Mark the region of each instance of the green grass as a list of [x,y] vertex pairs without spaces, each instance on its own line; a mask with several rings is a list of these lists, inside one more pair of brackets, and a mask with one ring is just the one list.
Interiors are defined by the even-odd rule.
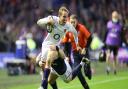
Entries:
[[[95,64],[93,63],[92,67],[95,68],[95,74],[93,76],[92,80],[88,80],[86,77],[86,79],[90,87],[90,89],[128,89],[128,69],[127,67],[120,69],[119,70],[118,74],[116,76],[111,72],[109,76],[106,75],[104,71],[104,64],[98,63],[99,64]],[[38,89],[39,85],[40,87],[41,76],[39,75],[29,75],[13,76],[7,76],[6,72],[4,71],[6,70],[0,70],[0,89]],[[76,79],[72,81],[69,83],[65,83],[60,79],[57,80],[58,85],[59,89],[83,89],[80,83],[77,78]],[[49,85],[49,88],[47,89],[52,89]]]

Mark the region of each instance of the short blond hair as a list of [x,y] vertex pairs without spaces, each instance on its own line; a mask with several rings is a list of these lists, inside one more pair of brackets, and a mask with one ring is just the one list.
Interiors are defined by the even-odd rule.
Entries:
[[119,13],[117,11],[113,11],[112,14],[112,18],[119,18]]
[[71,14],[73,15],[70,15],[70,19],[77,19],[77,16],[75,14]]
[[65,6],[61,6],[59,10],[58,15],[61,15],[63,11],[67,12],[69,15],[69,11]]

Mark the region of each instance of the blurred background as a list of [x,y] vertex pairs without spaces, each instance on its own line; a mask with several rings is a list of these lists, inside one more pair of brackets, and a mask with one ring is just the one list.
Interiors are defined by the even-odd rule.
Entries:
[[[124,53],[120,55],[128,55],[128,0],[0,0],[0,72],[6,72],[3,74],[11,75],[32,74],[39,74],[39,71],[34,62],[36,56],[40,51],[43,40],[47,33],[46,31],[38,27],[36,23],[38,19],[42,18],[48,15],[49,15],[49,11],[52,9],[54,10],[53,15],[57,15],[58,8],[62,5],[66,5],[70,11],[70,14],[73,13],[77,14],[80,23],[83,23],[89,30],[92,34],[97,34],[94,36],[98,37],[98,38],[100,42],[96,48],[90,51],[90,58],[93,60],[97,61],[99,57],[99,53],[100,49],[99,44],[104,44],[103,41],[105,36],[106,30],[106,26],[107,22],[111,19],[111,15],[112,11],[116,10],[118,11],[120,16],[120,20],[126,30],[124,37],[125,39],[125,43],[121,46],[120,50],[123,50],[119,53]],[[128,57],[125,58],[125,63],[128,64]],[[2,84],[1,82],[0,87],[2,87],[3,83]],[[4,89],[5,88],[0,88],[0,89]],[[12,88],[8,88],[6,89],[10,89]]]
[[70,9],[70,13],[74,13],[77,14],[81,23],[85,24],[92,33],[96,32],[101,39],[103,39],[106,29],[106,25],[107,21],[111,18],[111,14],[113,10],[117,10],[120,14],[120,18],[125,25],[128,26],[128,1],[126,0],[46,0],[48,1],[44,0],[0,0],[0,52],[14,52],[16,47],[15,44],[16,40],[20,38],[23,34],[31,33],[31,34],[33,38],[36,43],[36,48],[38,48],[40,47],[42,42],[45,35],[45,34],[44,30],[42,30],[36,25],[36,21],[41,18],[48,15],[48,11],[49,9],[53,9],[56,14],[58,9],[61,5],[65,5]]

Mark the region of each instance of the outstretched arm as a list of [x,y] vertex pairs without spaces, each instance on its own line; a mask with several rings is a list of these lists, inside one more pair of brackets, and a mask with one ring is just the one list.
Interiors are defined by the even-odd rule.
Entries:
[[49,16],[38,20],[37,23],[40,27],[44,27],[46,25],[53,25],[54,24],[54,20],[53,16]]

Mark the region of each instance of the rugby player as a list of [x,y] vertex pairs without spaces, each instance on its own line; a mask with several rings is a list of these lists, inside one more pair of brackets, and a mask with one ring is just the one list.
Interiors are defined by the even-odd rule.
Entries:
[[[48,78],[48,82],[51,84],[53,84],[56,80],[58,77],[62,78],[64,82],[68,83],[69,82],[73,80],[78,74],[80,71],[81,73],[81,69],[83,65],[91,63],[90,62],[88,59],[88,58],[83,57],[81,61],[77,66],[72,69],[68,61],[68,59],[67,61],[64,53],[62,49],[60,49],[56,46],[52,46],[52,47],[48,53],[48,57],[49,57],[47,60],[49,59],[51,63],[51,68],[49,77],[46,78]],[[45,89],[44,87],[43,89]]]
[[67,23],[67,19],[69,12],[66,7],[62,6],[62,8],[61,6],[58,12],[58,17],[56,16],[49,16],[38,20],[37,23],[40,27],[48,26],[47,27],[48,34],[45,38],[42,44],[42,49],[41,54],[38,54],[41,56],[41,60],[40,58],[37,58],[36,62],[43,68],[44,72],[44,78],[43,78],[41,86],[45,89],[47,89],[47,83],[48,85],[47,80],[50,72],[51,64],[51,59],[53,58],[49,58],[48,53],[49,49],[53,47],[50,45],[58,45],[60,43],[60,39],[64,36],[66,32],[72,32],[74,34],[75,38],[75,42],[77,42],[77,32],[73,26],[69,23]]
[[[73,55],[74,59],[73,67],[76,67],[78,64],[79,66],[79,64],[84,56],[87,57],[88,57],[87,52],[87,48],[88,48],[90,44],[92,39],[91,34],[84,25],[83,25],[79,23],[78,24],[77,16],[73,14],[73,15],[70,16],[70,20],[69,21],[76,29],[78,33],[78,44],[75,44],[74,39],[74,37],[72,33],[70,32],[67,33],[63,40],[63,43],[65,43],[65,47],[63,48],[68,49],[72,48],[69,46],[72,46]],[[89,87],[81,71],[80,73],[79,71],[78,75],[77,75],[81,83],[84,88],[85,89],[89,89]],[[90,64],[88,64],[84,66],[84,71],[86,75],[90,80],[91,78],[91,71]],[[71,55],[70,52],[71,51],[65,53],[68,55]]]

